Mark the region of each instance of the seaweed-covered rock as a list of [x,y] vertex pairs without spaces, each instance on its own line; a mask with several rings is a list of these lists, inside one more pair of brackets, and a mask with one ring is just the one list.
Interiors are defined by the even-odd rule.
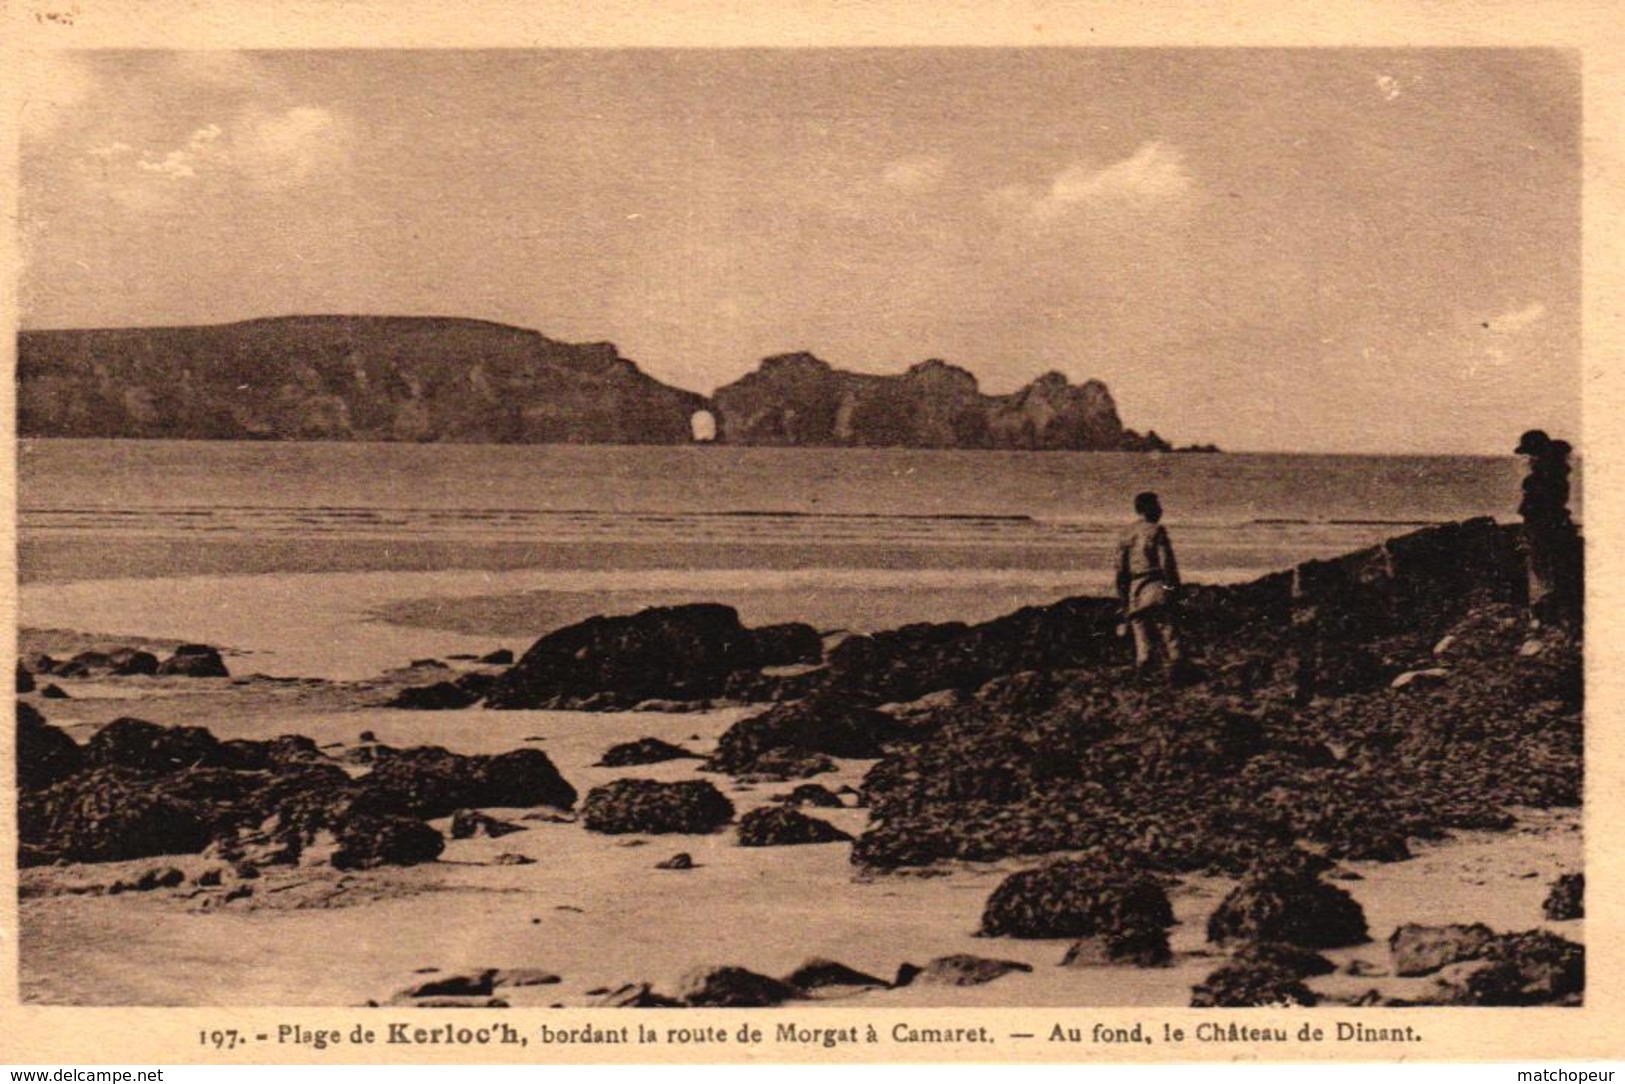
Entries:
[[757,643],[731,607],[708,603],[669,607],[654,607],[629,616],[597,616],[556,631],[537,641],[512,668],[500,676],[487,697],[487,706],[497,708],[537,708],[607,692],[630,704],[653,698],[698,699],[720,696],[729,674],[758,666]]
[[1494,931],[1482,924],[1433,926],[1407,923],[1395,928],[1388,941],[1395,974],[1401,976],[1418,976],[1435,972],[1450,964],[1481,957],[1495,939]]
[[225,767],[241,771],[270,771],[310,765],[331,764],[331,759],[324,754],[314,741],[306,736],[289,734],[266,740],[235,739],[221,742],[215,761]]
[[385,865],[407,866],[434,861],[444,849],[444,840],[440,833],[422,821],[407,817],[392,816],[354,815],[345,821],[337,834],[339,847],[331,857],[332,866],[341,869],[367,869]]
[[1369,941],[1363,909],[1348,893],[1303,872],[1274,870],[1252,873],[1225,898],[1207,922],[1208,940],[1220,944],[1241,941],[1278,941],[1310,948],[1335,948]]
[[825,694],[794,702],[779,704],[762,714],[739,721],[723,734],[705,769],[733,774],[758,773],[764,755],[776,749],[840,757],[871,758],[882,755],[884,744],[908,736],[911,732],[890,716],[836,694]]
[[1233,961],[1220,966],[1192,990],[1191,1007],[1241,1008],[1246,1007],[1303,1006],[1308,1007],[1318,1004],[1318,997],[1302,983],[1300,975],[1291,970],[1268,963],[1253,961]]
[[622,779],[589,790],[583,805],[583,821],[588,830],[609,834],[644,833],[655,834],[674,833],[701,834],[713,832],[733,818],[733,804],[709,781],[695,780],[667,783],[645,779]]
[[520,749],[493,756],[464,756],[431,746],[382,753],[371,773],[359,780],[357,805],[362,811],[428,818],[450,815],[460,808],[487,806],[506,807],[552,806],[569,810],[575,803],[576,793],[542,750]]
[[452,839],[465,839],[481,836],[496,838],[526,830],[521,826],[503,821],[473,810],[458,810],[453,814],[449,828],[449,834]]
[[159,664],[156,674],[192,677],[228,677],[229,672],[217,650],[207,645],[197,644],[186,644],[176,648],[170,657]]
[[1112,928],[1074,942],[1061,961],[1061,966],[1115,966],[1160,967],[1168,965],[1172,957],[1167,931],[1161,926],[1149,923],[1133,923]]
[[125,647],[110,652],[108,657],[109,667],[112,674],[120,676],[149,676],[158,674],[160,664],[158,658],[150,652],[131,647]]
[[787,807],[760,807],[746,814],[740,821],[738,829],[739,846],[754,847],[849,842],[854,837],[824,821],[807,816]]
[[748,770],[735,773],[735,779],[744,782],[779,782],[835,772],[838,767],[828,755],[792,748],[771,748],[764,751],[752,761]]
[[119,768],[96,767],[70,777],[43,790],[24,792],[19,803],[18,820],[21,865],[62,860],[88,862],[116,861],[170,854],[202,853],[214,837],[215,823],[208,808],[172,797],[153,779]]
[[131,717],[121,717],[103,727],[92,736],[85,746],[85,761],[92,767],[119,768],[146,774],[166,774],[189,767],[222,765],[223,759],[219,742],[207,729],[200,727],[167,727]]
[[801,996],[799,990],[785,982],[735,966],[698,968],[685,976],[679,986],[679,998],[684,1004],[701,1007],[762,1007],[778,1005]]
[[843,808],[844,804],[839,795],[821,784],[813,783],[805,783],[797,786],[787,794],[776,797],[774,800],[789,806],[809,806],[823,808]]
[[645,737],[635,741],[619,743],[606,750],[599,762],[599,766],[610,767],[636,766],[687,758],[703,759],[696,754],[680,746],[652,737]]
[[821,660],[823,648],[822,639],[816,629],[804,623],[794,622],[757,627],[749,632],[755,643],[759,666],[787,666],[813,664]]
[[1030,973],[1033,969],[1031,965],[1021,961],[980,957],[972,954],[952,954],[933,959],[923,968],[907,963],[901,965],[893,986],[902,987],[917,983],[924,985],[969,986],[986,984],[1011,973]]
[[383,706],[409,710],[458,710],[470,707],[479,700],[478,694],[453,681],[443,681],[428,685],[403,688]]
[[66,732],[52,725],[31,705],[18,703],[16,707],[17,728],[16,732],[17,784],[20,790],[37,790],[51,786],[72,775],[80,769],[84,758],[83,750]]
[[808,960],[782,980],[788,985],[804,993],[819,991],[889,987],[890,983],[876,976],[860,971],[838,962],[819,957]]
[[1076,862],[1059,862],[1037,869],[1018,872],[1005,879],[987,900],[981,923],[982,935],[1025,938],[1090,937],[1103,933],[1116,934],[1124,930],[1162,929],[1174,924],[1171,906],[1163,886],[1153,877]]
[[1564,921],[1584,918],[1584,889],[1585,881],[1583,873],[1562,874],[1552,885],[1550,892],[1543,903],[1543,912],[1546,918],[1553,921]]
[[1315,951],[1290,943],[1249,941],[1241,944],[1233,956],[1236,962],[1264,964],[1306,977],[1330,974],[1337,970],[1333,962]]
[[436,976],[412,984],[399,991],[394,997],[415,999],[429,997],[473,997],[488,996],[493,993],[499,971],[493,967],[480,970]]
[[40,691],[40,696],[45,699],[70,699],[70,695],[59,685],[55,683],[47,683]]
[[1585,947],[1546,930],[1537,930],[1501,935],[1489,943],[1477,959],[1451,964],[1440,971],[1430,1002],[1451,1005],[1518,1006],[1580,1004],[1585,986]]

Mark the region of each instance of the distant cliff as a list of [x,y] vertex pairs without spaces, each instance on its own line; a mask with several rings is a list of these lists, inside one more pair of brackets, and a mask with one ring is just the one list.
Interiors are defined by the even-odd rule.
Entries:
[[796,353],[764,359],[758,370],[716,391],[713,406],[720,419],[720,439],[728,444],[808,446],[892,446],[940,448],[1080,450],[1168,450],[1170,446],[1153,432],[1143,436],[1123,426],[1109,390],[1097,380],[1073,386],[1063,374],[1049,372],[1011,395],[983,395],[972,373],[938,360],[923,361],[899,375],[883,376],[840,371],[808,353]]
[[18,343],[19,433],[24,436],[500,442],[523,443],[688,443],[692,416],[707,405],[704,397],[656,382],[607,343],[574,345],[553,341],[534,331],[469,319],[400,317],[294,316],[214,326],[20,332]]
[[757,370],[716,391],[714,400],[655,381],[608,343],[566,344],[525,329],[477,320],[433,317],[290,316],[211,326],[22,331],[17,339],[20,436],[143,438],[661,444],[690,443],[697,411],[715,415],[717,442],[740,445],[902,447],[989,449],[1169,450],[1154,431],[1143,436],[1123,427],[1108,389],[1097,380],[1075,385],[1051,372],[1009,396],[985,395],[970,372],[935,359],[894,376],[842,372],[805,352],[767,358]]

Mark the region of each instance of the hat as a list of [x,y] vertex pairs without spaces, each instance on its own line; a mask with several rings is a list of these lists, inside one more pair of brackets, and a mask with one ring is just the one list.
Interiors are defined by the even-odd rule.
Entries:
[[1537,429],[1524,432],[1514,453],[1520,455],[1537,455],[1548,449],[1551,442],[1547,433],[1542,430]]

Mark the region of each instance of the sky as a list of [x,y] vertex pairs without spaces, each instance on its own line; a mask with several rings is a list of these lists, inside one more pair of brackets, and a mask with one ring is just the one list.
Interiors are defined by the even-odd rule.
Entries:
[[436,314],[500,320],[569,341],[611,341],[657,379],[707,394],[775,354],[807,349],[842,369],[890,373],[935,356],[972,370],[988,392],[1005,393],[1049,370],[1109,384],[1126,425],[1242,451],[1508,453],[1526,427],[1577,434],[1580,414],[1580,75],[1576,56],[1555,50],[914,49],[876,50],[77,52],[33,55],[21,113],[22,325],[30,328],[197,324],[294,313]]

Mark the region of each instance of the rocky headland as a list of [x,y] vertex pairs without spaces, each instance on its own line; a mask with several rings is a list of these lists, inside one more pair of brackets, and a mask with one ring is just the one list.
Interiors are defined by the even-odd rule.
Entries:
[[1099,380],[1076,385],[1053,371],[1009,396],[984,395],[969,371],[932,359],[893,377],[843,372],[806,353],[767,358],[756,371],[718,390],[713,398],[669,386],[647,375],[609,343],[565,344],[534,331],[480,320],[432,317],[288,316],[206,326],[21,331],[18,338],[19,434],[25,437],[524,443],[687,444],[695,440],[694,415],[705,410],[714,415],[717,442],[741,445],[1152,451],[1171,447],[1153,432],[1143,436],[1122,426],[1111,394]]

